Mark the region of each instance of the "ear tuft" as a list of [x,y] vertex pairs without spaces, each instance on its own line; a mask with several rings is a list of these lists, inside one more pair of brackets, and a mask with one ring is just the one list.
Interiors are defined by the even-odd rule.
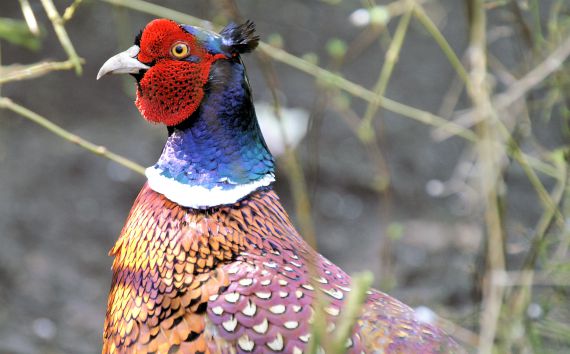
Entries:
[[223,38],[223,42],[227,47],[231,48],[233,52],[242,53],[248,53],[254,50],[258,46],[260,38],[255,33],[255,25],[252,21],[248,20],[246,22],[240,25],[233,23],[228,24],[220,33]]
[[136,45],[140,47],[140,44],[142,36],[143,31],[142,28],[135,38],[134,43]]

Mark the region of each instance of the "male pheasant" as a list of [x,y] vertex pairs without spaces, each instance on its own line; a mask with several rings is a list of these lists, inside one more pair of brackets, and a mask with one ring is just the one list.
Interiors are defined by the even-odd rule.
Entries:
[[[238,26],[231,24],[218,33],[161,19],[149,23],[137,37],[134,46],[108,60],[99,71],[98,78],[110,73],[130,73],[137,81],[136,105],[146,120],[167,125],[168,139],[158,162],[146,170],[147,182],[138,196],[117,242],[110,252],[114,257],[113,275],[104,330],[103,353],[304,353],[309,346],[314,299],[321,293],[328,301],[325,311],[329,321],[328,329],[332,330],[351,289],[351,279],[347,274],[308,246],[295,229],[271,186],[274,179],[274,162],[259,129],[244,66],[239,54],[253,51],[259,40],[250,21]],[[463,352],[441,329],[417,321],[411,308],[383,293],[372,289],[347,343],[347,353],[436,353]]]

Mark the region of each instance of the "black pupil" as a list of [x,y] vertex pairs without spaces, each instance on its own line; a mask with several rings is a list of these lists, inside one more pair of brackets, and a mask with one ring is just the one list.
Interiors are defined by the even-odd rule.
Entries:
[[184,47],[181,45],[177,45],[175,48],[175,52],[178,54],[182,54],[184,50]]

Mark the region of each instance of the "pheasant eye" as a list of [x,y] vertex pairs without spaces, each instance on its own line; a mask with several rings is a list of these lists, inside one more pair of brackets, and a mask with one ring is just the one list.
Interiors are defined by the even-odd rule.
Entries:
[[190,51],[188,45],[184,43],[175,43],[171,48],[171,53],[173,57],[177,59],[181,59],[186,57],[188,56]]

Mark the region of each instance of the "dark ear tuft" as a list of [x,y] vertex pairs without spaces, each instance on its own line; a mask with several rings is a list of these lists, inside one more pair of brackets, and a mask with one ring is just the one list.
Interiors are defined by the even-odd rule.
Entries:
[[140,43],[143,31],[144,30],[140,30],[140,31],[135,38],[134,44],[140,47]]
[[247,53],[253,51],[258,45],[260,37],[255,34],[255,25],[252,21],[248,20],[246,22],[240,25],[233,23],[228,24],[220,33],[223,38],[224,44],[234,52],[241,53]]

